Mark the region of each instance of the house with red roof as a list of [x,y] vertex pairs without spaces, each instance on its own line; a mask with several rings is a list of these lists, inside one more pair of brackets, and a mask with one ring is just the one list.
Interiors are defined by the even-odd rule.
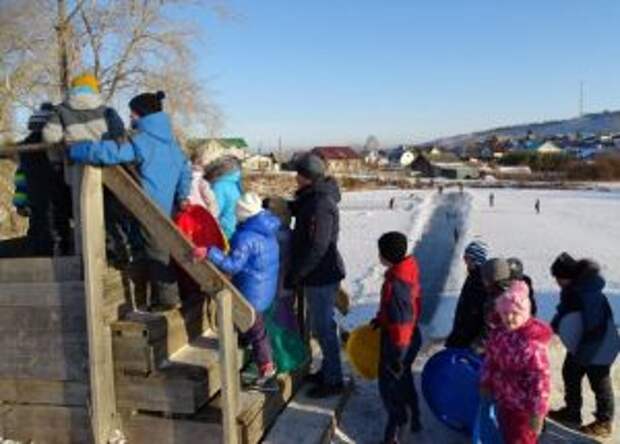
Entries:
[[363,157],[349,146],[318,146],[312,149],[312,153],[322,158],[325,163],[330,174],[340,174],[347,173],[352,174],[361,172],[363,169]]

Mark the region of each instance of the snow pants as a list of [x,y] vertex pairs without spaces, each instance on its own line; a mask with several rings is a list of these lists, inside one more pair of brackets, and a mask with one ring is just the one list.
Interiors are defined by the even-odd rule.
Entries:
[[390,443],[395,442],[402,427],[406,425],[408,420],[408,409],[412,418],[419,418],[419,412],[417,394],[415,386],[412,365],[421,347],[422,341],[420,331],[415,329],[411,344],[402,363],[404,371],[402,375],[398,377],[389,369],[390,361],[390,357],[381,355],[379,366],[379,377],[378,382],[380,395],[385,409],[388,415],[388,419],[384,434],[384,443]]
[[272,352],[270,342],[266,331],[262,313],[257,312],[255,322],[251,328],[242,335],[242,341],[251,345],[252,349],[252,357],[258,368],[261,374],[266,365],[272,363]]
[[530,425],[531,414],[529,413],[506,408],[500,404],[498,404],[499,422],[500,427],[505,444],[536,444],[538,441],[538,436],[532,429]]
[[570,412],[575,414],[576,416],[581,417],[582,402],[582,381],[584,376],[587,376],[596,399],[596,410],[595,415],[596,419],[603,421],[613,421],[615,407],[613,390],[610,371],[611,371],[611,365],[596,365],[584,366],[577,362],[573,354],[567,353],[563,366],[562,372],[565,389],[565,403]]

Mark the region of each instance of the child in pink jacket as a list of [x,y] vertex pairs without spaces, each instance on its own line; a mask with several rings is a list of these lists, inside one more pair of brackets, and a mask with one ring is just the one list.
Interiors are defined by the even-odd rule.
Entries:
[[497,322],[491,331],[487,343],[485,360],[482,371],[481,386],[482,393],[491,397],[496,401],[499,413],[499,424],[506,444],[535,444],[549,408],[550,376],[548,345],[552,335],[552,330],[547,324],[531,316],[527,284],[522,281],[513,281],[509,288],[497,298],[495,305]]

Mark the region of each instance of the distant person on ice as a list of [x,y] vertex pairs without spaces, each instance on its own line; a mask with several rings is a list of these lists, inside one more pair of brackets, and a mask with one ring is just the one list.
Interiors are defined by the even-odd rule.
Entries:
[[379,367],[379,390],[385,408],[388,414],[388,420],[384,434],[384,444],[398,444],[398,437],[402,429],[407,423],[410,414],[410,428],[413,433],[419,432],[422,428],[419,417],[418,402],[412,370],[412,365],[421,346],[422,340],[417,324],[421,313],[419,270],[416,259],[407,253],[407,237],[399,232],[389,232],[382,235],[378,241],[379,256],[382,264],[388,267],[382,288],[379,309],[376,317],[371,321],[371,325],[381,330],[381,345]]
[[532,317],[527,285],[522,281],[513,281],[510,285],[495,301],[495,318],[487,343],[481,379],[481,395],[491,396],[497,404],[500,429],[506,444],[536,444],[549,408],[550,384],[550,367],[548,353],[548,348],[552,335],[552,330],[546,323]]
[[492,191],[489,195],[489,205],[490,207],[494,207],[495,197],[494,193]]
[[537,214],[540,214],[540,199],[536,199],[535,204],[535,210]]
[[227,255],[217,247],[196,247],[193,253],[195,260],[208,259],[222,271],[233,276],[233,282],[256,311],[256,319],[254,325],[241,338],[252,346],[252,357],[259,370],[259,376],[255,382],[255,387],[260,390],[277,390],[275,379],[276,371],[272,356],[272,349],[265,328],[263,313],[269,309],[276,295],[278,285],[279,251],[277,232],[280,226],[280,220],[269,211],[262,208],[262,200],[254,193],[246,193],[238,201],[236,209],[236,218],[239,224],[231,241],[231,250]]
[[393,196],[391,199],[390,197],[389,204],[389,208],[390,210],[394,209],[395,202],[395,198]]
[[316,385],[308,392],[308,396],[314,398],[322,398],[340,394],[344,390],[340,348],[334,314],[335,302],[340,283],[345,276],[344,263],[338,249],[338,241],[340,222],[338,203],[342,200],[336,179],[325,176],[325,165],[319,156],[307,154],[298,159],[295,165],[298,189],[290,206],[295,222],[293,233],[293,260],[285,281],[286,288],[301,288],[308,305],[310,322],[314,335],[318,340],[323,356],[322,366],[319,372],[309,376],[308,380]]
[[[161,90],[156,93],[144,93],[134,97],[129,103],[132,125],[137,132],[123,141],[113,140],[105,140],[97,142],[77,143],[71,147],[70,156],[74,162],[99,165],[135,164],[141,185],[145,192],[165,215],[171,217],[176,210],[187,206],[191,183],[191,169],[187,158],[177,143],[170,118],[163,110],[163,100],[166,96]],[[160,239],[150,234],[143,226],[141,233],[144,240],[145,258],[151,290],[151,305],[166,309],[178,307],[181,302],[177,285],[176,274],[170,263],[170,252]]]
[[[562,370],[565,394],[565,407],[550,413],[550,417],[582,432],[596,438],[605,438],[611,436],[615,410],[614,394],[611,376],[611,367],[617,356],[620,346],[620,342],[609,302],[603,291],[606,283],[600,272],[599,265],[589,259],[575,260],[568,253],[563,253],[552,263],[551,272],[561,289],[560,302],[552,322],[553,329],[560,337],[567,347],[567,353]],[[595,421],[581,428],[582,390],[583,376],[587,376],[596,399]]]
[[472,348],[483,335],[484,317],[484,306],[486,298],[486,289],[483,283],[480,268],[487,261],[488,247],[484,242],[478,241],[473,241],[466,246],[463,257],[467,272],[467,277],[461,289],[454,317],[452,330],[445,343],[446,347],[463,348]]

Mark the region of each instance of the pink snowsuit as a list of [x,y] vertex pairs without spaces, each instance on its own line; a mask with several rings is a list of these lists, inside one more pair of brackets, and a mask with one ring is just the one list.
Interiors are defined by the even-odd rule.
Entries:
[[538,438],[530,425],[531,418],[536,415],[542,419],[546,416],[549,408],[550,384],[550,369],[548,353],[548,345],[552,335],[552,330],[547,324],[535,318],[531,318],[523,325],[515,330],[507,330],[500,320],[491,332],[487,343],[485,360],[482,371],[481,386],[493,396],[498,406],[500,426],[506,444],[535,444]]

